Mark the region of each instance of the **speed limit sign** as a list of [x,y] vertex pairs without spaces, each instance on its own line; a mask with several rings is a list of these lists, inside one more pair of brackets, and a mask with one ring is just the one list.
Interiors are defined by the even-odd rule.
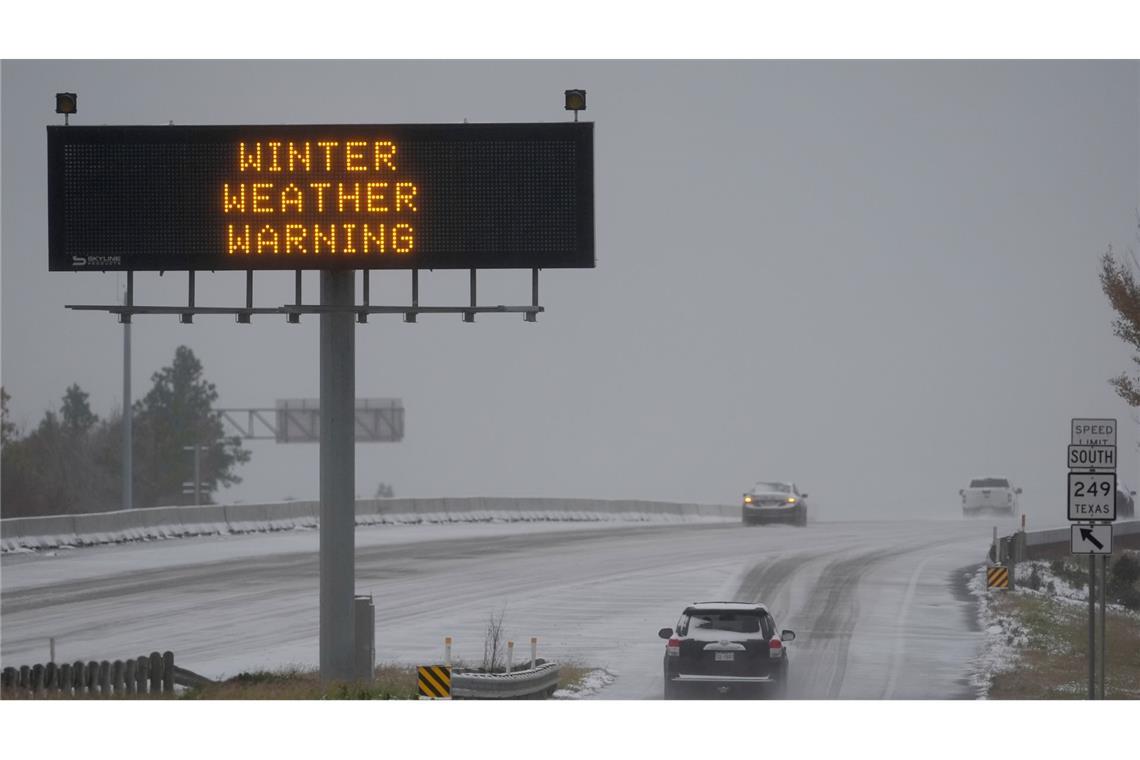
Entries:
[[1069,472],[1068,477],[1068,519],[1075,521],[1116,521],[1116,476],[1114,472],[1103,473],[1083,472]]

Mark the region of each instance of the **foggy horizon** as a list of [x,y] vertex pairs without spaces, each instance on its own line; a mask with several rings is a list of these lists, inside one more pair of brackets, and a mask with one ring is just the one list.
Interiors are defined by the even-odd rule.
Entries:
[[[542,271],[538,324],[525,324],[520,315],[480,315],[472,326],[453,316],[422,316],[415,325],[379,315],[357,328],[356,397],[401,397],[407,411],[403,442],[356,446],[356,492],[368,499],[381,481],[394,485],[396,497],[525,496],[733,503],[757,480],[792,480],[811,495],[822,519],[960,518],[958,491],[975,477],[1009,477],[1032,526],[1063,525],[1062,462],[1071,416],[1118,418],[1121,480],[1137,486],[1140,452],[1129,408],[1106,381],[1134,368],[1129,347],[1112,333],[1113,313],[1097,281],[1101,254],[1136,249],[1140,180],[1140,64],[1124,62],[300,62],[4,61],[2,69],[2,379],[14,421],[28,431],[75,381],[102,418],[121,404],[122,328],[110,314],[67,311],[65,304],[117,302],[123,275],[47,272],[45,125],[63,123],[52,111],[52,93],[67,89],[80,95],[73,124],[426,123],[567,121],[561,91],[578,86],[589,93],[583,119],[595,122],[596,269]],[[139,317],[132,324],[133,397],[139,400],[179,345],[192,347],[225,407],[271,407],[278,398],[318,397],[317,318],[254,317],[252,326],[206,315],[184,326],[174,317]],[[317,445],[251,441],[242,483],[214,494],[218,502],[318,498]],[[529,271],[480,272],[480,304],[529,304]],[[186,273],[136,273],[136,304],[182,304],[186,297]],[[465,304],[467,272],[421,273],[421,304]],[[244,296],[242,273],[199,274],[199,305],[239,305]],[[373,272],[371,302],[404,305],[411,300],[408,272]],[[261,272],[255,277],[257,306],[277,306],[292,301],[292,273]],[[305,302],[317,301],[317,272],[305,273]]]

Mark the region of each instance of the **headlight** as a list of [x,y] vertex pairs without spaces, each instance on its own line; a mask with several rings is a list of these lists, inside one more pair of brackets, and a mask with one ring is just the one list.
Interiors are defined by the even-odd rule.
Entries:
[[795,504],[798,500],[794,497],[788,497],[785,501],[790,504]]
[[752,503],[752,497],[747,495],[745,496],[744,497],[744,503],[748,504]]

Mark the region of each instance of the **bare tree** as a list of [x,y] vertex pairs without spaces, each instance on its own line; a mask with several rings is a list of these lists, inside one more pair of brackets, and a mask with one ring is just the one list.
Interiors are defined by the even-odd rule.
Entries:
[[503,628],[503,623],[505,616],[505,607],[496,615],[492,612],[489,619],[485,635],[482,668],[485,672],[494,672],[503,666],[505,643]]

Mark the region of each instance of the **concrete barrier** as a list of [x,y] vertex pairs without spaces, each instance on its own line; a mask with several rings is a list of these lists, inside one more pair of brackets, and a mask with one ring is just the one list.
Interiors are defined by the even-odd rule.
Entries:
[[[63,545],[86,545],[209,534],[259,532],[316,527],[319,523],[319,502],[311,501],[145,508],[126,511],[0,519],[0,548],[4,551],[51,548]],[[362,525],[494,521],[617,521],[622,522],[687,521],[738,516],[738,506],[697,505],[631,500],[619,501],[537,498],[467,497],[442,499],[369,499],[356,502],[356,522]],[[1140,523],[1136,524],[1134,536],[1140,542]]]
[[295,501],[271,505],[265,505],[265,516],[264,521],[266,528],[271,531],[301,528],[316,528],[319,523],[319,503],[312,501]]
[[[382,519],[380,514],[381,500],[379,499],[356,500],[354,507],[356,525],[371,525],[381,523]],[[318,516],[319,514],[319,503],[316,503]]]
[[75,515],[75,530],[80,544],[90,544],[111,543],[130,540],[140,540],[146,537],[141,525],[142,517],[134,513],[143,510],[117,511],[102,513],[90,513]]
[[377,522],[381,524],[397,524],[408,521],[414,514],[414,499],[385,499],[377,501],[376,512]]
[[442,499],[414,499],[414,511],[416,522],[436,523],[442,521],[446,515]]
[[[1025,536],[1025,549],[1023,559],[1034,560],[1056,559],[1071,555],[1071,527],[1033,531],[1026,531]],[[1117,521],[1113,525],[1113,546],[1114,552],[1119,549],[1133,549],[1140,548],[1140,520]]]
[[226,521],[231,531],[238,532],[251,532],[264,531],[269,519],[269,509],[279,505],[261,504],[243,504],[225,505]]
[[62,545],[72,545],[78,542],[73,515],[59,515],[54,516],[11,518],[0,521],[0,543],[4,551],[12,551],[21,548],[46,548]]
[[[137,510],[137,522],[131,521],[133,526],[139,527],[144,537],[163,538],[170,538],[179,536],[184,534],[181,516],[179,507],[157,507]],[[125,513],[128,520],[132,517],[129,513]]]
[[214,535],[228,532],[224,505],[203,505],[201,506],[190,506],[178,508],[183,531],[183,535]]
[[441,500],[446,521],[451,522],[458,522],[471,521],[473,509],[472,499],[468,498],[447,498]]

